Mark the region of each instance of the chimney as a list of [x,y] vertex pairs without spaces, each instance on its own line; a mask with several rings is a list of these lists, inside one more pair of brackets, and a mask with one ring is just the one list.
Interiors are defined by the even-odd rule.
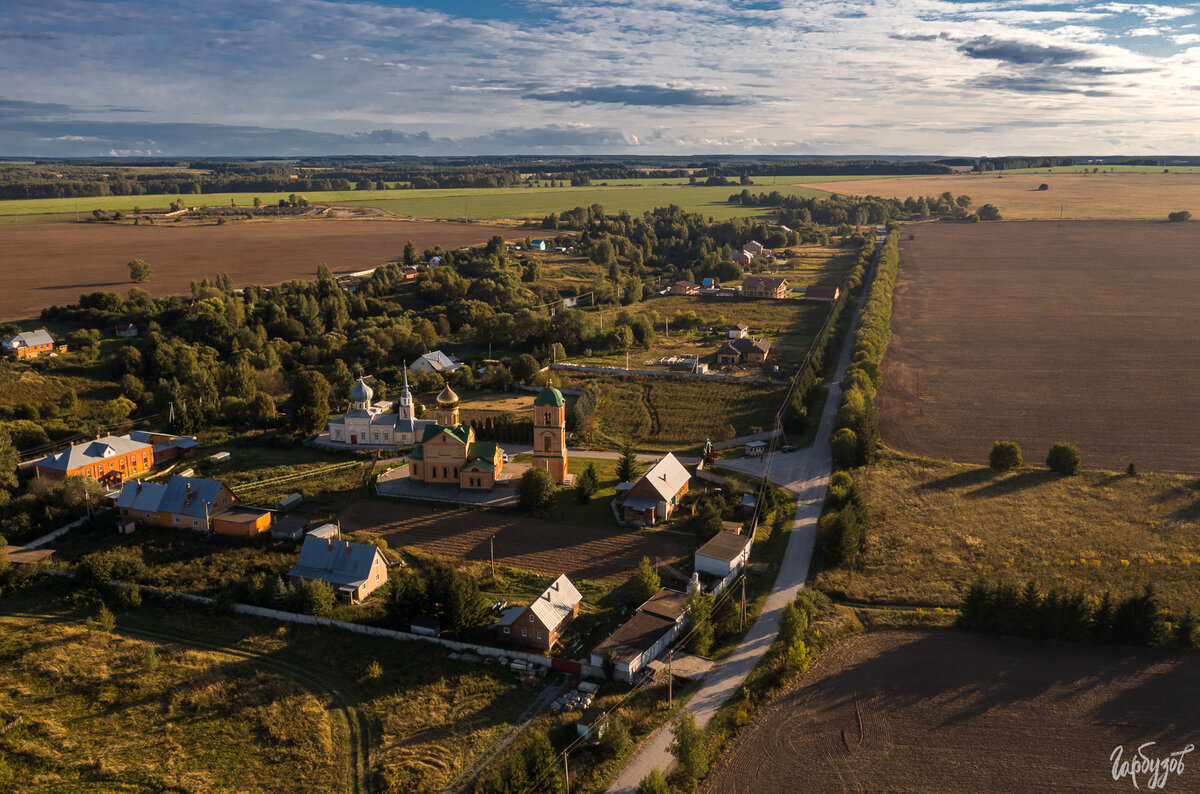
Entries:
[[327,550],[331,551],[332,545],[332,540],[331,538],[327,538]]
[[350,548],[350,544],[347,540],[345,543],[345,552],[346,554],[350,554],[351,549]]
[[192,487],[190,482],[186,484],[186,492],[190,493]]

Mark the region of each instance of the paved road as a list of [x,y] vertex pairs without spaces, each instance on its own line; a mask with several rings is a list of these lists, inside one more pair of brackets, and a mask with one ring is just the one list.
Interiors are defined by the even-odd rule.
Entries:
[[[688,704],[698,726],[704,727],[723,703],[734,693],[766,652],[778,633],[779,614],[805,584],[814,548],[816,530],[832,469],[829,442],[834,419],[841,396],[840,383],[849,362],[853,336],[850,332],[846,337],[816,437],[809,448],[788,454],[774,453],[763,460],[730,461],[725,464],[740,463],[758,467],[757,476],[761,476],[764,463],[772,480],[797,495],[796,515],[776,581],[760,615],[732,654],[712,669]],[[665,770],[674,762],[668,748],[673,737],[669,722],[649,737],[609,788],[610,794],[633,794],[642,779],[654,768]],[[856,323],[866,295],[865,289],[855,308]]]

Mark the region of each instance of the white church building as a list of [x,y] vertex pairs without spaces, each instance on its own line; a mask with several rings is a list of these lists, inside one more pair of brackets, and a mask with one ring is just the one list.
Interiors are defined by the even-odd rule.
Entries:
[[436,422],[415,419],[413,401],[405,371],[402,391],[396,413],[390,412],[393,404],[389,401],[382,401],[372,404],[373,391],[360,377],[350,391],[351,409],[346,415],[332,419],[328,424],[329,441],[350,446],[385,446],[399,448],[412,446],[420,440],[426,426]]

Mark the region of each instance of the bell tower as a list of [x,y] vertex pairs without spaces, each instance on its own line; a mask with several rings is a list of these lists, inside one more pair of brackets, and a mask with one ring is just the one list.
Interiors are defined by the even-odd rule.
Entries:
[[407,377],[407,366],[403,370],[403,388],[400,395],[398,409],[398,415],[401,420],[414,420],[414,410],[413,399],[409,387]]
[[548,385],[535,397],[533,411],[534,439],[533,466],[547,470],[558,484],[565,484],[568,472],[568,455],[566,443],[565,416],[565,401],[560,391]]

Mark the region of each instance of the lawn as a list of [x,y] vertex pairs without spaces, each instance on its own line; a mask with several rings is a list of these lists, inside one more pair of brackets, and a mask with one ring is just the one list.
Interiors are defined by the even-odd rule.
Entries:
[[[0,738],[0,785],[45,790],[296,791],[348,791],[350,742],[359,748],[362,784],[352,790],[441,791],[487,749],[527,706],[534,691],[517,685],[508,670],[457,661],[437,646],[357,636],[331,630],[213,614],[207,610],[147,601],[137,610],[118,613],[115,634],[87,630],[74,621],[96,614],[96,607],[86,592],[66,597],[57,581],[6,594],[0,614],[0,654],[7,670],[5,687],[0,692],[0,725],[23,719]],[[374,679],[363,674],[372,661],[378,662],[382,673]],[[17,613],[49,614],[48,622]]]
[[817,575],[816,585],[824,590],[841,590],[855,600],[954,605],[965,587],[979,576],[1023,583],[1033,578],[1044,591],[1050,587],[1079,588],[1095,596],[1106,590],[1123,597],[1153,582],[1164,603],[1172,609],[1200,605],[1200,486],[1194,477],[1151,474],[1127,475],[1088,471],[1076,477],[1061,477],[1037,468],[999,476],[986,468],[890,454],[868,469],[853,472],[864,490],[869,508],[865,550],[859,570],[827,570]]
[[682,451],[698,452],[707,439],[722,440],[769,429],[782,402],[786,387],[760,384],[742,384],[699,379],[647,377],[572,373],[564,375],[564,385],[569,388],[582,388],[588,383],[596,384],[599,401],[595,414],[600,435],[614,448],[628,439],[640,450],[649,452]]

